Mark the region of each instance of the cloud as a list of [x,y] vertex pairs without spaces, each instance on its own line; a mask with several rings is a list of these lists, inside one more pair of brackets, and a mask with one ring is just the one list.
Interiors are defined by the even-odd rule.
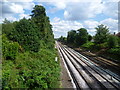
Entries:
[[95,27],[97,27],[100,23],[97,21],[91,20],[87,20],[83,22],[83,26],[87,29],[88,33],[92,35],[95,35],[96,31]]
[[[103,24],[109,27],[110,32],[117,32],[118,28],[117,29],[118,25],[117,22],[118,8],[117,4],[118,0],[107,0],[109,1],[103,0],[95,0],[91,1],[87,0],[82,1],[80,0],[75,0],[71,2],[69,0],[65,1],[61,0],[62,4],[61,7],[57,7],[61,5],[55,3],[59,2],[60,1],[57,1],[54,3],[50,2],[50,4],[54,6],[54,7],[50,9],[54,11],[51,13],[55,13],[58,9],[58,11],[60,10],[64,10],[64,16],[65,20],[61,20],[57,18],[53,18],[57,21],[59,21],[55,24],[54,22],[53,27],[54,27],[53,29],[55,33],[55,35],[58,35],[58,31],[61,35],[64,35],[60,33],[64,32],[62,33],[67,33],[67,31],[71,29],[75,29],[75,30],[79,28],[73,28],[76,26],[75,22],[80,23],[78,22],[82,21],[81,26],[85,27],[88,31],[90,34],[94,35],[96,32],[95,27],[96,27],[101,24]],[[94,21],[94,17],[95,18],[97,19],[96,15],[100,15],[102,14],[105,19],[101,21]],[[73,20],[74,23],[70,24]],[[65,34],[64,34],[65,36],[67,35]],[[69,21],[69,25],[68,23]]]
[[105,25],[108,26],[108,27],[110,31],[110,32],[114,33],[112,32],[118,32],[118,20],[116,20],[111,18],[107,18],[109,19],[102,20],[100,23]]
[[8,3],[3,3],[2,6],[2,12],[3,16],[6,14],[11,14],[20,13],[24,13],[23,7],[20,5],[18,5],[14,3],[6,2]]
[[102,24],[108,27],[109,29],[110,34],[111,33],[116,32],[118,32],[118,20],[110,18],[106,18],[108,19],[105,19],[101,21],[97,22],[99,21],[89,20],[87,20],[82,23],[83,25],[88,31],[91,35],[94,35],[96,32],[95,26],[96,27],[101,24]]
[[48,12],[53,13],[54,13],[60,10],[64,10],[66,7],[66,3],[63,1],[56,1],[58,2],[55,1],[53,2],[47,2],[46,4],[51,6],[53,6],[49,8],[48,11]]
[[65,3],[60,1],[61,2],[54,2],[56,3],[53,2],[57,8],[61,9],[65,9],[66,6]]
[[98,24],[99,26],[99,22],[98,21],[90,20],[86,20],[86,22],[85,20],[83,24],[86,28],[91,29],[95,28]]
[[11,17],[7,17],[8,20],[13,21],[17,21],[18,19],[14,17],[10,16]]
[[[18,21],[19,19],[12,16],[8,16],[10,17],[6,17],[6,19],[13,22],[14,21]],[[4,18],[0,18],[0,22],[1,24],[4,20]]]
[[32,2],[34,0],[3,0],[3,2]]
[[[24,10],[31,10],[34,7],[35,4],[33,2],[29,2],[33,0],[28,0],[28,2],[25,2],[23,1],[22,3],[21,0],[19,0],[19,2],[11,2],[11,1],[5,1],[5,0],[3,1],[3,3],[0,3],[2,5],[2,12],[3,14],[15,14],[15,13],[24,13]],[[13,1],[14,1],[14,0]],[[26,0],[25,1],[26,1]]]
[[93,1],[87,0],[33,0],[36,2],[96,2],[100,1],[113,2],[118,2],[120,0],[91,0]]
[[104,14],[115,19],[118,19],[118,3],[116,2],[104,2],[103,5],[104,5],[103,14]]
[[56,17],[54,18],[53,19],[54,22],[59,22],[60,20],[60,18]]
[[[0,20],[3,20],[5,18],[6,18],[11,21],[11,17],[14,19],[12,21],[21,19],[23,17],[29,18],[29,17],[26,13],[25,15],[25,10],[31,10],[35,5],[32,1],[34,0],[23,0],[25,1],[21,0],[2,0],[4,1],[0,2],[0,5],[2,8],[0,12],[3,14],[0,14],[0,16],[3,18],[1,19]],[[16,17],[17,15],[17,19]],[[3,21],[0,21],[1,22]]]
[[[96,17],[96,15],[104,13],[105,14],[109,16],[110,16],[110,13],[112,17],[114,15],[115,17],[117,13],[116,14],[113,12],[117,12],[118,9],[117,8],[117,4],[115,1],[113,5],[113,2],[110,2],[113,0],[108,1],[100,0],[91,0],[93,1],[85,0],[73,0],[75,1],[71,0],[73,1],[69,0],[65,1],[66,0],[59,0],[61,1],[57,0],[58,1],[53,0],[49,2],[48,0],[48,4],[54,6],[48,10],[52,13],[54,13],[60,10],[64,10],[64,18],[67,20],[85,20]],[[110,3],[109,4],[109,5],[106,4]],[[109,12],[113,11],[112,12],[112,13]]]
[[52,13],[54,13],[60,10],[64,10],[64,18],[67,20],[85,20],[93,18],[100,14],[103,14],[107,16],[108,17],[112,18],[117,19],[118,13],[118,3],[117,1],[119,0],[107,0],[109,1],[103,0],[91,0],[93,1],[85,0],[73,0],[75,1],[71,0],[73,1],[69,0],[65,1],[66,0],[56,0],[58,1],[53,0],[49,2],[48,0],[48,4],[54,6],[48,10]]
[[119,0],[101,0],[104,2],[119,2]]
[[80,22],[74,21],[70,21],[62,20],[59,18],[55,17],[51,23],[53,26],[53,30],[55,37],[60,37],[61,35],[66,36],[67,36],[67,32],[71,30],[76,30],[80,28],[83,28],[83,26]]
[[26,14],[21,14],[19,15],[20,19],[21,19],[25,17],[27,19],[31,18],[30,17],[30,15]]
[[65,9],[64,16],[66,20],[84,20],[95,17],[96,15],[101,13],[102,11],[103,5],[99,2],[94,2],[84,3],[78,2],[80,3],[69,3],[67,4],[67,8]]

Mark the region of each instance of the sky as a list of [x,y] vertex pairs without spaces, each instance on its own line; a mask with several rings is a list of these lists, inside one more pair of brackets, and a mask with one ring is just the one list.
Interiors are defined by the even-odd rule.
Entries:
[[11,21],[18,21],[24,17],[28,19],[29,18],[30,18],[31,11],[32,11],[34,6],[37,5],[41,5],[45,7],[47,15],[50,19],[50,23],[52,24],[53,28],[54,37],[57,38],[58,38],[61,36],[67,36],[67,32],[71,30],[77,30],[81,28],[86,28],[89,34],[91,35],[95,35],[96,32],[95,27],[96,27],[101,24],[102,24],[106,25],[109,29],[110,33],[116,32],[117,34],[118,30],[118,2],[119,0],[80,0],[0,0],[0,24],[6,18]]

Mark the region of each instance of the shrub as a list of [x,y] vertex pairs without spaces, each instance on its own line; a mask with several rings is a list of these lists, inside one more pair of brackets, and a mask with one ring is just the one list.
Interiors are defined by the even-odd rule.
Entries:
[[38,36],[39,33],[37,33],[41,31],[38,31],[35,24],[31,21],[24,18],[22,19],[18,22],[16,22],[15,27],[16,28],[12,30],[10,37],[12,41],[16,41],[23,47],[25,51],[31,51],[38,52],[40,47],[40,40]]
[[104,49],[108,48],[108,45],[106,41],[105,43],[97,44],[94,46],[96,50]]
[[118,37],[118,44],[120,47],[120,37]]
[[56,62],[55,59],[56,55],[56,51],[55,50],[41,49],[40,51],[36,53],[33,52],[29,53],[31,52],[20,53],[16,58],[15,63],[14,63],[10,61],[6,62],[5,60],[3,63],[3,89],[22,88],[35,89],[53,88],[59,88],[59,82],[58,84],[59,78],[59,74],[60,70],[59,66],[59,62]]
[[118,40],[117,36],[109,35],[108,40],[108,47],[111,48],[118,46]]
[[4,34],[2,37],[2,50],[3,56],[7,61],[7,59],[14,60],[15,59],[17,54],[18,54],[19,44],[16,42],[10,42]]
[[107,51],[110,53],[116,55],[120,55],[120,47],[116,48],[112,48],[109,50]]
[[92,42],[88,42],[84,44],[81,46],[88,49],[91,49],[94,45],[94,43]]

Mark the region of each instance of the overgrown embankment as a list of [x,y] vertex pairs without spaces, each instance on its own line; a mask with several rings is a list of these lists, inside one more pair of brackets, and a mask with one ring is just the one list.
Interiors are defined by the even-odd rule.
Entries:
[[2,88],[5,89],[12,89],[17,88],[17,89],[21,88],[34,89],[55,88],[59,88],[59,84],[60,70],[59,61],[55,61],[55,57],[57,57],[57,52],[54,46],[55,43],[52,29],[52,25],[51,25],[48,17],[46,15],[45,10],[46,9],[42,6],[37,5],[33,8],[31,18],[29,19],[24,18],[19,21],[11,22],[5,19],[6,20],[2,23],[2,27],[3,33],[0,37],[2,37],[2,83]]

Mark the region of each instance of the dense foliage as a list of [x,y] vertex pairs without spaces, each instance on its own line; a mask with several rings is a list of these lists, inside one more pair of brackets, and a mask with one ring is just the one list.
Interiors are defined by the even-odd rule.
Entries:
[[110,48],[112,49],[108,50],[109,53],[119,55],[120,57],[120,48]]
[[[6,20],[2,23],[3,27],[3,34],[1,35],[2,39],[2,47],[3,55],[2,60],[3,58],[2,67],[2,88],[5,89],[9,90],[11,89],[18,88],[37,89],[37,90],[41,88],[43,89],[46,88],[59,88],[59,75],[60,71],[59,62],[54,60],[57,56],[57,53],[55,49],[54,48],[54,38],[53,34],[52,27],[50,24],[49,18],[46,16],[45,9],[43,6],[36,5],[33,9],[32,14],[30,19],[26,19],[24,18],[18,21],[12,22],[9,21],[5,19]],[[1,49],[1,45],[0,47]]]
[[31,51],[38,52],[40,47],[40,42],[38,36],[38,31],[34,23],[31,22],[31,21],[24,18],[22,19],[18,22],[16,22],[15,27],[16,28],[12,30],[10,34],[10,40],[18,42],[24,49],[26,51]]
[[86,43],[81,46],[87,49],[93,49],[93,46],[96,45],[92,42],[88,42]]
[[77,45],[80,45],[78,46],[82,45],[88,41],[88,34],[86,29],[85,28],[81,28],[77,30],[78,32],[76,36],[76,40],[75,40]]
[[76,31],[74,30],[72,30],[68,32],[67,41],[67,43],[75,43],[76,33]]
[[59,83],[57,82],[59,79],[59,74],[60,70],[59,67],[59,63],[54,60],[56,55],[56,52],[53,53],[53,51],[44,49],[41,49],[40,51],[36,53],[32,53],[26,52],[18,55],[16,58],[15,62],[10,61],[3,61],[3,73],[2,84],[4,89],[21,88],[35,89],[46,88],[55,88],[59,87]]
[[118,37],[111,35],[109,35],[108,42],[109,49],[110,48],[117,47],[118,45]]
[[2,25],[2,33],[5,33],[8,37],[10,34],[10,33],[14,27],[13,24],[14,23],[12,23],[6,19],[5,19],[3,24]]
[[46,43],[48,48],[52,48],[53,47],[54,39],[53,38],[52,25],[50,24],[49,17],[46,16],[45,9],[44,7],[37,5],[36,5],[32,11],[33,14],[31,16],[33,17],[31,18],[32,20],[37,26],[39,30],[38,33],[39,33],[38,36],[39,34],[39,39],[45,42]]
[[62,42],[63,43],[67,43],[67,38],[62,36],[59,38],[58,37],[58,41]]
[[8,60],[9,59],[14,60],[16,57],[18,53],[19,46],[20,45],[16,42],[9,41],[5,35],[3,35],[2,38],[2,52],[4,59]]
[[106,42],[109,34],[109,32],[108,34],[109,30],[106,25],[105,27],[102,23],[101,25],[97,25],[99,26],[95,28],[97,30],[96,34],[94,38],[94,42],[97,44],[100,44]]
[[[69,31],[67,37],[67,43],[72,44],[76,44],[77,46],[81,46],[82,45],[88,41],[88,39],[90,40],[91,38],[89,34],[88,36],[87,30],[85,28],[81,28],[76,31],[74,30]],[[89,37],[89,38],[88,38],[88,37]]]

